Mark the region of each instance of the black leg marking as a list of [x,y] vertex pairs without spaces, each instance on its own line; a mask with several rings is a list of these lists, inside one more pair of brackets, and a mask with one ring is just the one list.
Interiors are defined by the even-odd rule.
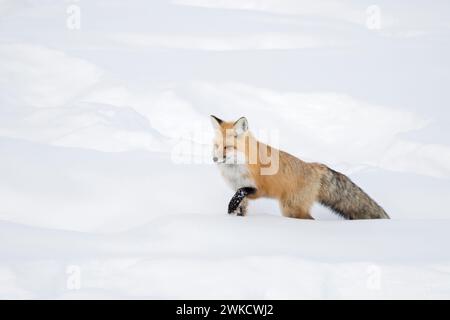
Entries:
[[244,198],[249,195],[252,194],[256,193],[257,189],[252,187],[245,187],[237,190],[235,194],[230,201],[228,207],[228,213],[230,214],[235,212]]

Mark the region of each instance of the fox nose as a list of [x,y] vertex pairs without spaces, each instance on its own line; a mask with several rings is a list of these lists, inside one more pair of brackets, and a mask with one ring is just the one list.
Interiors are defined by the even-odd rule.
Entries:
[[218,161],[218,157],[213,157],[213,161],[216,162]]

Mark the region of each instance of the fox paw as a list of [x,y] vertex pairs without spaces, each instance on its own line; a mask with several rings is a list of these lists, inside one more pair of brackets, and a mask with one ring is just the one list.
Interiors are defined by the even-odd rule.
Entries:
[[245,216],[247,213],[247,208],[246,208],[243,206],[239,206],[239,207],[236,214],[238,215],[236,216]]
[[240,204],[235,204],[231,202],[230,203],[228,207],[228,214],[238,214],[239,210],[240,212],[239,205]]
[[248,201],[247,199],[243,199],[243,200],[236,204],[236,202],[231,201],[228,208],[228,213],[231,214],[235,214],[238,216],[245,216],[247,213]]
[[241,189],[239,189],[232,198],[229,203],[228,208],[228,212],[229,214],[236,213],[242,201],[245,197],[245,192]]

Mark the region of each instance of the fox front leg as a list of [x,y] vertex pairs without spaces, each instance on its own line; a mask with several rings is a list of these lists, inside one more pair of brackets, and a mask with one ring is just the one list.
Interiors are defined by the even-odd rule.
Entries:
[[247,196],[256,193],[256,189],[252,187],[246,187],[238,189],[230,201],[228,207],[228,212],[229,214],[236,213],[236,214],[241,216],[245,215],[247,211],[248,201]]
[[241,202],[238,207],[237,210],[236,214],[239,216],[245,216],[247,214],[248,208],[248,202],[249,202],[247,197],[245,197]]

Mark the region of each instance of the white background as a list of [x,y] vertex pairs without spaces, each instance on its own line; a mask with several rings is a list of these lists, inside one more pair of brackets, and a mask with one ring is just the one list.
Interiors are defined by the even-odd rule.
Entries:
[[[446,1],[296,1],[292,0],[60,1],[0,1],[0,298],[450,298],[449,212],[450,180],[449,110],[450,3]],[[317,205],[313,210],[316,222],[281,218],[277,204],[266,199],[252,203],[248,218],[229,217],[225,211],[233,191],[226,186],[210,159],[211,131],[209,113],[230,121],[246,115],[255,134],[264,140],[264,133],[276,132],[281,148],[307,161],[319,161],[345,173],[377,200],[394,219],[387,221],[344,221]],[[178,156],[180,149],[186,154],[181,160]]]

